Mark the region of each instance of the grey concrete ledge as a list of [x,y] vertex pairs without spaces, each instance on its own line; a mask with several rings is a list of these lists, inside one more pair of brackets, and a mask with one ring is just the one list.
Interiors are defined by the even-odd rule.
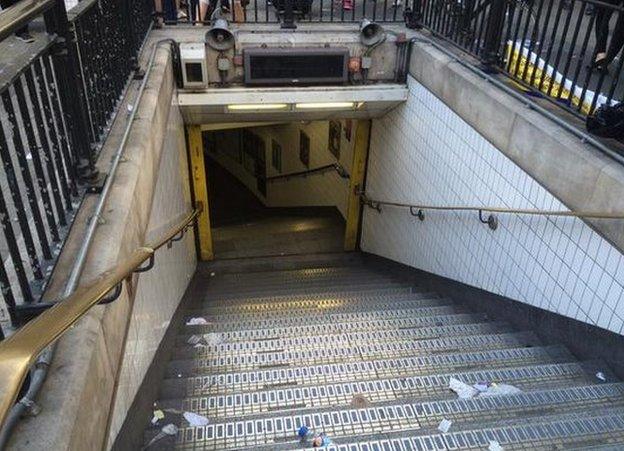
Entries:
[[[539,113],[526,107],[523,103],[494,86],[467,69],[431,45],[424,42],[415,42],[411,57],[410,74],[515,163],[530,175],[572,211],[587,211],[624,212],[624,167]],[[601,235],[620,250],[624,250],[624,220],[585,220]]]

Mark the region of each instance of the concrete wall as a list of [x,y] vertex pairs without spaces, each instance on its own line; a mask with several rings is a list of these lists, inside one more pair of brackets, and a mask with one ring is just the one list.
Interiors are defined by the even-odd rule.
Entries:
[[[500,226],[495,232],[480,222],[476,213],[426,211],[426,221],[421,222],[404,209],[385,207],[381,213],[365,208],[361,244],[363,250],[445,277],[618,333],[624,333],[624,259],[621,253],[597,232],[579,219],[512,215],[499,215]],[[495,206],[532,209],[567,210],[566,205],[464,119],[416,79],[409,77],[410,96],[407,102],[373,124],[366,190],[370,197],[382,200],[440,206],[458,205]],[[463,108],[500,121],[507,120],[482,105],[482,112],[471,101],[468,91],[464,91]],[[569,160],[541,160],[545,172],[556,164],[579,171]],[[538,149],[547,137],[536,133],[524,137]],[[602,187],[582,178],[587,191],[595,191],[597,196],[610,194],[597,191]],[[563,138],[557,146],[566,146]],[[560,149],[561,159],[566,154]]]
[[[125,413],[125,409],[142,380],[142,375],[165,328],[165,323],[181,297],[195,265],[194,237],[190,234],[181,242],[175,243],[171,250],[164,249],[156,254],[156,267],[148,273],[136,274],[124,286],[121,296],[114,303],[93,308],[70,330],[60,339],[48,376],[37,400],[42,409],[39,415],[20,422],[12,438],[10,449],[97,450],[107,447],[107,429],[113,435]],[[174,88],[169,50],[164,47],[157,51],[154,68],[141,101],[114,184],[88,256],[81,283],[89,283],[176,221],[190,208],[187,184],[187,166],[179,113],[172,108]],[[60,293],[72,264],[97,197],[86,196],[51,281],[48,295],[53,299]],[[127,116],[120,114],[100,155],[98,167],[105,172],[124,131]],[[128,90],[130,99],[138,92],[132,88]],[[120,108],[126,110],[127,98]],[[113,421],[109,426],[109,414]]]
[[[132,403],[152,361],[173,315],[195,270],[196,262],[195,245],[192,232],[169,249],[165,247],[158,252],[154,269],[142,275],[138,280],[136,294],[126,342],[124,355],[118,379],[116,396],[110,418],[109,445],[113,442],[123,423]],[[184,126],[179,110],[174,102],[169,114],[167,129],[146,236],[147,241],[156,240],[191,210],[191,203]]]
[[[348,179],[342,179],[334,170],[303,177],[277,180],[267,183],[267,192],[265,197],[257,188],[256,178],[233,158],[226,156],[226,152],[233,152],[237,145],[237,131],[220,132],[221,138],[216,141],[217,153],[213,157],[246,186],[268,207],[319,206],[335,206],[345,217],[347,205]],[[265,145],[265,157],[268,177],[307,170],[299,157],[299,147],[300,131],[306,133],[310,140],[310,169],[338,162],[328,147],[329,121],[315,121],[307,123],[296,123],[252,128],[253,133],[262,138]],[[355,129],[355,120],[347,140],[346,121],[342,120],[341,128],[340,157],[338,161],[350,173],[353,156],[353,148]],[[272,165],[272,143],[274,139],[281,147],[281,172]]]

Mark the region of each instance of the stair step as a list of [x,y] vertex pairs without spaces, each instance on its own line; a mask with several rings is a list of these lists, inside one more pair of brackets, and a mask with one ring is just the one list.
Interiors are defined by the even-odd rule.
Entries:
[[361,273],[363,274],[337,274],[320,277],[294,277],[283,279],[237,280],[220,280],[216,278],[211,279],[206,290],[208,292],[229,292],[254,291],[278,289],[295,286],[312,286],[333,285],[367,283],[388,283],[390,284],[402,282],[389,276]]
[[312,294],[308,293],[292,295],[236,298],[224,299],[209,299],[200,306],[192,306],[188,312],[208,312],[214,314],[254,314],[262,312],[273,313],[288,310],[298,311],[304,309],[332,309],[341,307],[350,308],[359,304],[366,305],[370,304],[382,306],[384,300],[401,302],[405,300],[431,299],[439,297],[434,293],[413,291],[410,287],[398,288],[386,288],[379,289],[336,292],[327,292],[319,294]]
[[[344,346],[348,343],[361,343],[434,338],[444,336],[489,333],[494,330],[498,330],[500,323],[488,323],[485,314],[457,314],[431,317],[433,322],[424,321],[405,328],[393,327],[389,324],[387,329],[380,330],[373,328],[368,322],[369,328],[362,326],[363,332],[353,331],[359,329],[346,325],[332,328],[336,331],[321,330],[314,326],[303,326],[296,328],[278,328],[259,330],[225,332],[219,333],[217,338],[224,340],[218,345],[196,345],[203,348],[208,352],[263,352],[304,346],[309,348],[313,347]],[[189,341],[194,334],[179,334],[176,338],[176,346],[190,346]],[[343,329],[351,330],[343,333]]]
[[226,281],[237,282],[272,280],[286,280],[290,278],[305,278],[324,277],[338,275],[370,275],[393,276],[388,270],[377,270],[362,266],[357,266],[353,267],[349,266],[327,267],[319,266],[314,267],[286,270],[274,270],[258,272],[229,273],[223,274],[215,274],[215,278]]
[[400,295],[382,295],[362,297],[334,297],[316,300],[298,300],[286,301],[276,300],[272,302],[275,310],[237,313],[229,309],[222,313],[209,308],[203,309],[189,309],[185,314],[185,322],[194,317],[203,317],[212,322],[224,323],[229,322],[243,324],[249,320],[262,321],[272,320],[283,324],[294,321],[301,325],[301,319],[310,319],[316,321],[326,317],[351,313],[359,313],[376,317],[405,316],[406,310],[426,308],[454,306],[453,302],[447,298],[440,298],[432,294],[405,293]]
[[226,342],[254,340],[271,340],[292,337],[316,336],[320,338],[325,335],[345,334],[356,332],[412,329],[429,326],[438,326],[454,324],[462,324],[483,321],[488,318],[483,314],[463,313],[456,313],[454,308],[437,308],[412,309],[413,314],[408,316],[374,319],[367,319],[356,313],[349,313],[335,319],[329,318],[325,321],[320,323],[312,322],[302,325],[291,325],[281,326],[270,322],[260,323],[270,327],[252,328],[252,323],[247,323],[248,327],[232,330],[232,324],[227,329],[220,324],[185,326],[179,336],[186,342],[191,335],[217,333]]
[[[498,442],[504,450],[537,449],[545,450],[562,449],[585,449],[596,445],[600,446],[624,442],[624,409],[613,409],[615,410],[593,412],[583,415],[572,415],[552,419],[546,418],[538,424],[524,424],[520,423],[462,431],[443,433],[437,432],[429,434],[411,434],[342,444],[337,443],[324,449],[330,451],[377,450],[399,450],[403,449],[426,450],[446,450],[487,449],[492,441]],[[296,449],[311,451],[318,448],[303,448],[297,445]],[[264,449],[257,447],[253,449]]]
[[[355,382],[339,382],[312,386],[277,388],[245,393],[193,397],[182,400],[160,400],[161,406],[195,412],[210,418],[237,418],[267,412],[285,411],[297,408],[315,409],[333,406],[349,406],[353,401],[354,395],[362,395],[370,402],[375,403],[387,401],[394,401],[405,398],[429,399],[450,398],[452,393],[448,389],[451,376],[471,385],[483,381],[502,382],[514,385],[523,390],[589,384],[595,380],[581,363],[558,363],[509,368],[481,370],[429,375],[412,375]],[[203,384],[203,378],[199,377],[186,380],[194,387],[187,387],[188,392],[196,391],[197,385]]]
[[360,291],[364,289],[407,288],[411,288],[413,284],[405,282],[370,280],[346,280],[329,283],[326,281],[315,283],[301,283],[288,286],[281,284],[277,286],[261,287],[240,287],[235,289],[229,288],[206,290],[201,300],[209,302],[213,299],[225,300],[250,296],[259,297],[263,294],[279,295],[302,294],[313,291],[317,293],[322,293],[348,291]]
[[242,372],[214,373],[213,369],[201,365],[202,361],[192,360],[170,362],[165,376],[171,378],[188,377],[209,374],[201,380],[202,394],[229,393],[267,389],[279,386],[296,386],[397,377],[405,375],[419,375],[485,368],[524,366],[534,364],[571,362],[574,357],[564,348],[557,345],[548,347],[516,348],[421,356],[413,356],[394,359],[364,360],[342,363],[319,364],[303,366],[259,369]]
[[328,408],[311,413],[304,411],[296,411],[278,416],[265,414],[246,421],[212,422],[206,427],[189,427],[183,419],[169,416],[166,420],[183,425],[178,435],[178,445],[201,445],[204,450],[226,449],[299,443],[296,432],[300,426],[305,425],[317,431],[323,431],[335,440],[346,437],[355,438],[359,436],[404,431],[417,431],[421,429],[436,429],[442,419],[451,420],[453,431],[496,423],[502,420],[515,420],[519,417],[554,415],[560,412],[584,412],[606,405],[613,407],[624,407],[624,384],[618,383],[555,389],[523,393],[513,395],[470,399],[465,400],[459,399],[425,402],[405,402],[389,405],[368,406],[363,408]]
[[265,368],[280,368],[304,365],[349,362],[367,359],[396,358],[423,355],[433,355],[441,353],[534,346],[539,346],[539,340],[534,334],[526,332],[486,334],[438,338],[426,340],[375,342],[358,345],[349,344],[340,348],[326,347],[279,350],[274,352],[254,353],[230,355],[226,353],[219,353],[214,355],[192,347],[178,348],[174,356],[178,360],[198,359],[196,366],[210,369],[215,372],[232,371],[240,371]]

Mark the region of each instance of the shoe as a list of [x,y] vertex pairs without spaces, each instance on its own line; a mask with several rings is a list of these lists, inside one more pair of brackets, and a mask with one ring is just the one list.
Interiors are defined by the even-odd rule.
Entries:
[[27,31],[19,33],[16,33],[16,38],[26,43],[31,43],[35,41],[34,37]]
[[178,14],[177,15],[178,19],[186,19],[188,18],[187,14],[183,11],[182,10],[178,10]]
[[594,71],[594,70],[600,73],[608,74],[608,63],[606,59],[606,56],[595,61],[590,65],[588,67],[589,70]]

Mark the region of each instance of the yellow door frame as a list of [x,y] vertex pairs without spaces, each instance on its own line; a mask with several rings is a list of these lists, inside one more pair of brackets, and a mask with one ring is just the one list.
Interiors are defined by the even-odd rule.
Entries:
[[360,195],[359,191],[363,189],[368,155],[371,124],[371,120],[357,120],[356,124],[355,137],[353,156],[349,186],[346,222],[344,244],[344,251],[353,251],[357,249],[358,245],[358,236],[360,227],[362,206],[360,200]]
[[200,255],[200,259],[205,261],[212,260],[214,256],[210,222],[208,193],[207,182],[204,159],[202,133],[201,126],[197,125],[188,125],[187,129],[189,153],[190,157],[192,186],[195,202],[204,208],[198,218],[197,224]]

